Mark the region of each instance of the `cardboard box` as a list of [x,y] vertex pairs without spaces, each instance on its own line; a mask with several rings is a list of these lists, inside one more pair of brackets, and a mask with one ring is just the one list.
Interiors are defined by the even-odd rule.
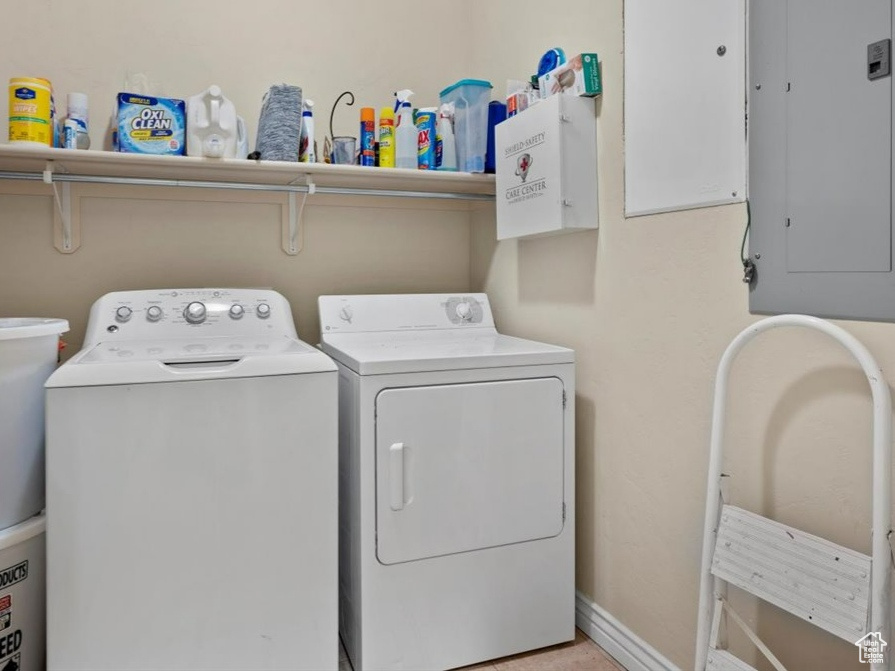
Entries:
[[594,99],[567,95],[555,95],[537,103],[496,126],[496,206],[498,239],[540,236],[569,231],[598,228],[596,121]]
[[546,98],[557,93],[567,93],[580,96],[596,97],[601,95],[602,89],[598,58],[596,53],[578,54],[566,63],[543,75],[539,79],[539,88],[541,97]]

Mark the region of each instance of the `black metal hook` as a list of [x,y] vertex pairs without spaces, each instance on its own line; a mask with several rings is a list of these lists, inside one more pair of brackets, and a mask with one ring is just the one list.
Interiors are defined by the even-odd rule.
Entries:
[[343,97],[347,95],[350,96],[350,100],[347,104],[349,107],[355,103],[355,98],[354,94],[350,91],[345,91],[338,96],[333,105],[331,111],[329,123],[330,135],[331,138],[334,138],[333,125],[333,118],[335,110],[338,104]]

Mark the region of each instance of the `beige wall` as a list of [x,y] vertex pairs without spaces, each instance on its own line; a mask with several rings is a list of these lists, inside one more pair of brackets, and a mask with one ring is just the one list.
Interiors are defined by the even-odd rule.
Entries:
[[[84,201],[81,250],[64,256],[52,248],[52,201],[47,193],[0,196],[0,316],[55,315],[72,320],[72,347],[79,344],[89,303],[104,291],[155,286],[259,285],[279,288],[293,304],[302,338],[316,338],[315,298],[320,293],[488,290],[502,331],[575,347],[578,358],[578,587],[673,661],[687,668],[692,663],[711,388],[715,365],[728,341],[751,320],[737,257],[744,213],[739,205],[627,220],[623,216],[622,55],[622,0],[565,2],[560,17],[529,0],[458,3],[431,32],[419,29],[419,4],[401,0],[388,3],[394,23],[384,22],[381,4],[340,1],[311,3],[265,0],[220,14],[234,3],[155,1],[150,16],[133,9],[132,27],[119,17],[130,4],[110,0],[74,3],[44,1],[18,5],[16,19],[0,22],[0,82],[14,75],[47,75],[61,92],[79,88],[90,94],[94,144],[101,142],[115,94],[128,71],[146,73],[170,95],[187,95],[219,83],[249,122],[252,139],[261,96],[271,82],[298,82],[318,104],[318,139],[324,134],[329,104],[342,89],[352,88],[363,104],[386,105],[393,88],[407,86],[419,92],[418,103],[433,102],[441,85],[464,76],[488,77],[502,95],[504,79],[526,75],[546,48],[561,44],[569,53],[594,49],[601,54],[606,92],[598,108],[601,229],[526,242],[495,242],[493,209],[478,209],[473,216],[447,205],[319,198],[307,207],[304,251],[292,258],[279,250],[279,211],[271,204],[182,201],[173,193],[105,190]],[[734,370],[735,393],[729,430],[734,501],[867,552],[869,403],[863,380],[837,346],[814,334],[776,333],[747,349]],[[858,668],[854,647],[808,631],[807,627],[746,606],[793,670]],[[895,365],[894,327],[849,323],[845,326],[865,342],[887,371]],[[337,114],[336,133],[354,132],[356,107]],[[384,39],[375,31],[389,24],[395,34]]]
[[[115,98],[129,73],[144,73],[163,95],[182,98],[198,93],[216,82],[246,120],[253,146],[261,100],[270,85],[285,82],[302,86],[305,96],[315,100],[318,140],[327,132],[330,108],[337,95],[348,88],[358,96],[354,108],[341,107],[334,120],[335,134],[357,135],[358,107],[390,105],[396,88],[410,88],[418,94],[412,100],[420,106],[436,103],[439,89],[465,75],[471,54],[458,47],[468,19],[465,11],[444,12],[438,30],[422,31],[416,24],[420,4],[405,0],[390,0],[388,15],[380,3],[348,0],[260,0],[244,3],[224,3],[214,0],[154,0],[151,4],[102,0],[71,2],[39,0],[18,5],[0,21],[0,42],[3,46],[0,74],[4,87],[10,76],[42,76],[50,79],[64,111],[65,93],[77,90],[90,95],[91,137],[94,148],[107,127]],[[6,129],[6,103],[0,109],[0,128]],[[403,22],[411,27],[398,34],[395,28]]]
[[[578,358],[577,436],[578,588],[678,665],[692,667],[712,387],[716,364],[729,341],[751,321],[738,253],[744,222],[744,206],[732,206],[629,219],[623,216],[623,0],[600,2],[573,0],[562,4],[562,20],[544,16],[543,5],[530,0],[479,2],[475,62],[488,64],[483,76],[497,83],[526,74],[546,48],[560,44],[570,54],[593,49],[600,54],[605,92],[598,108],[600,230],[550,238],[496,243],[493,216],[481,211],[474,224],[472,249],[474,286],[488,291],[502,331],[575,347]],[[733,502],[869,553],[869,496],[870,406],[866,380],[836,344],[815,333],[776,332],[751,344],[734,367],[726,472],[732,473]],[[859,668],[855,648],[765,608],[758,610],[746,603],[745,610],[788,668],[810,670]],[[843,325],[866,343],[886,371],[895,365],[895,327],[851,322]],[[493,36],[512,35],[510,42]]]
[[[316,296],[327,293],[462,291],[469,290],[469,217],[464,204],[376,199],[311,197],[305,209],[305,249],[294,258],[280,251],[279,207],[230,194],[184,190],[129,190],[135,200],[122,200],[123,189],[93,188],[82,209],[82,248],[73,255],[61,255],[52,248],[52,202],[49,189],[27,187],[31,196],[7,194],[26,189],[0,182],[0,315],[44,315],[68,318],[73,325],[70,353],[80,344],[90,303],[111,290],[196,285],[272,286],[291,301],[301,337],[317,342]],[[464,12],[449,13],[437,31],[408,30],[402,37],[377,33],[379,26],[389,26],[380,4],[338,0],[311,2],[264,0],[254,3],[158,0],[149,5],[103,0],[75,3],[42,1],[17,5],[15,14],[0,22],[0,82],[15,76],[45,76],[52,81],[64,113],[65,93],[74,90],[89,93],[92,147],[102,147],[116,95],[129,73],[144,73],[164,95],[184,98],[217,82],[247,121],[253,147],[262,96],[271,84],[285,82],[302,85],[305,96],[315,100],[318,147],[328,132],[329,110],[338,94],[349,88],[358,96],[355,107],[340,106],[334,121],[335,134],[356,134],[360,107],[389,105],[395,88],[410,87],[418,104],[434,104],[440,88],[465,75],[469,53],[455,46],[466,20]],[[395,16],[417,16],[419,3],[402,0],[388,4]],[[0,128],[6,129],[7,107],[0,107]],[[453,54],[453,58],[432,58],[432,54]]]

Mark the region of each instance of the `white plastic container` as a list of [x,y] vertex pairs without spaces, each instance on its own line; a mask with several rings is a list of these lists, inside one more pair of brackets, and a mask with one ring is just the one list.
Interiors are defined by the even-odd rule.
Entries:
[[46,668],[46,598],[45,537],[46,517],[42,514],[20,524],[0,532],[0,670],[11,669],[18,671],[41,671]]
[[89,149],[90,143],[88,124],[89,119],[88,112],[88,96],[83,93],[72,92],[68,94],[67,99],[68,114],[63,126],[63,138],[62,147],[70,149]]
[[212,85],[206,91],[188,98],[186,102],[187,116],[187,138],[186,153],[190,156],[202,156],[214,158],[233,158],[237,157],[238,133],[238,120],[235,105],[223,95],[220,86]]
[[44,458],[44,412],[45,406],[44,383],[56,367],[59,335],[69,330],[68,322],[60,319],[27,319],[5,318],[0,320],[0,529],[6,529],[38,514],[44,506],[45,497]]
[[490,98],[491,83],[483,80],[463,79],[441,91],[439,100],[443,104],[450,103],[454,104],[454,132],[456,141],[457,163],[458,170],[467,172],[480,173],[484,172],[487,143],[487,129],[488,105]]
[[314,104],[312,100],[303,100],[302,122],[299,153],[299,162],[312,163],[316,163],[315,136],[313,110]]

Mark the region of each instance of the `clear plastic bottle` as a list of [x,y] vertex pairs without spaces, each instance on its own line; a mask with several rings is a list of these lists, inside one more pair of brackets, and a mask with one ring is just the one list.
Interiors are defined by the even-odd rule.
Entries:
[[413,92],[408,90],[397,91],[398,107],[397,126],[395,131],[396,155],[396,167],[417,170],[418,133],[413,118],[413,111],[409,99]]

